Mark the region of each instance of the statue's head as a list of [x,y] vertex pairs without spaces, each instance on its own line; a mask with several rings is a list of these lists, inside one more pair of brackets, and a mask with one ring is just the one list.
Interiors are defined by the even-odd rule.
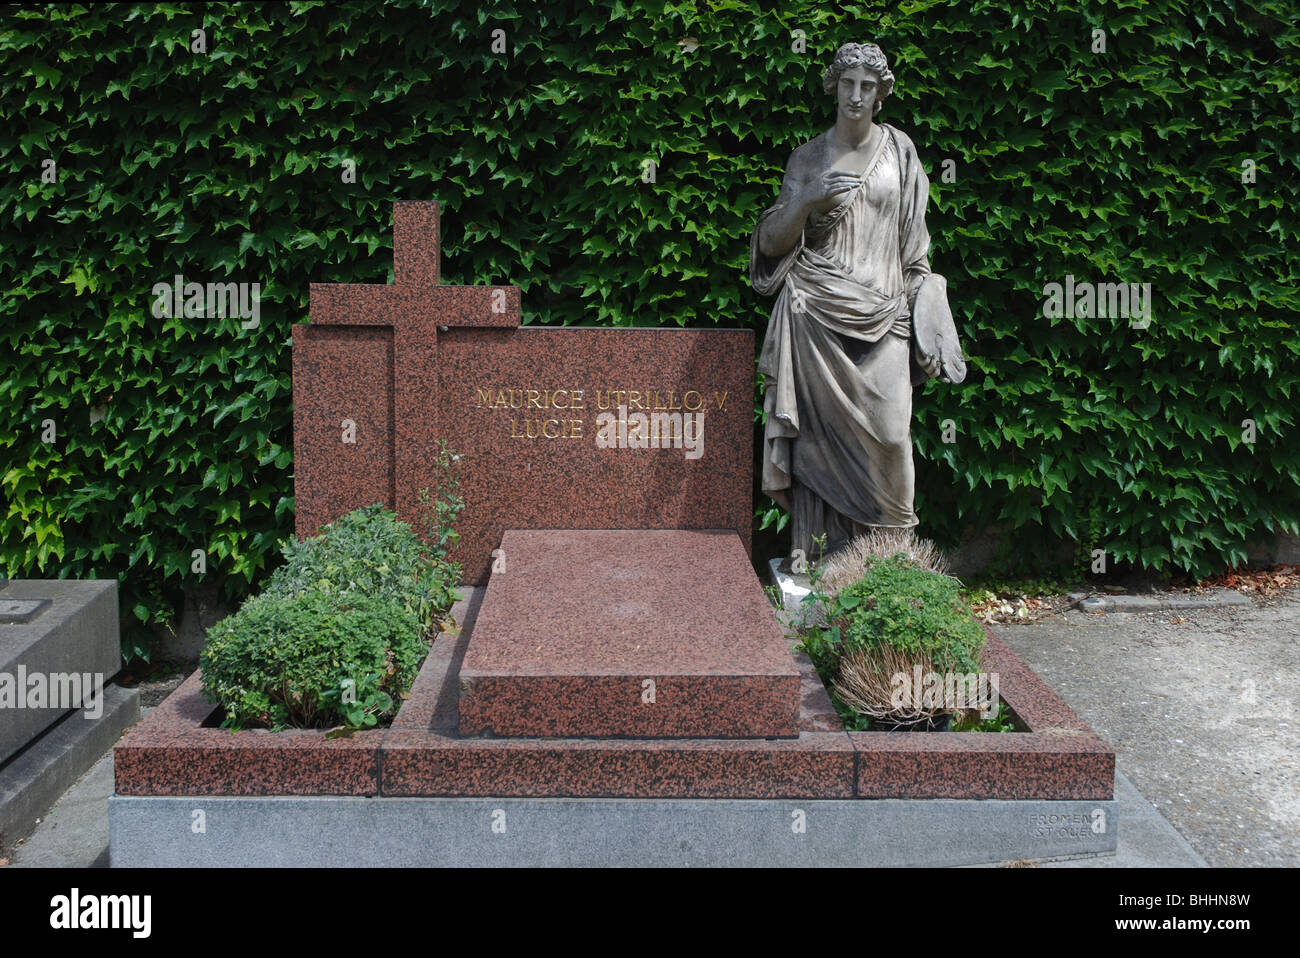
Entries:
[[836,95],[839,82],[843,74],[858,67],[875,74],[879,82],[879,90],[874,104],[873,117],[878,114],[884,101],[892,92],[895,80],[883,51],[875,44],[848,43],[839,48],[833,61],[823,75],[823,88],[828,94]]

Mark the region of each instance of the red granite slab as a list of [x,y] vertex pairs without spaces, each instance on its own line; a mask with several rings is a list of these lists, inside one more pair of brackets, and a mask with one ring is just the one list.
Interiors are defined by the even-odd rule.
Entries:
[[857,753],[857,795],[864,798],[1111,799],[1114,791],[1114,752],[1064,703],[986,625],[987,641],[981,669],[998,675],[1000,696],[1030,728],[1028,733],[981,733],[848,732]]
[[459,726],[461,734],[524,737],[725,738],[790,737],[797,736],[800,674],[793,654],[738,536],[733,531],[640,530],[507,531],[460,673]]
[[[294,443],[295,447],[294,484],[296,507],[295,523],[298,536],[313,536],[321,525],[356,508],[378,502],[392,503],[394,490],[393,422],[390,395],[393,371],[391,330],[378,327],[327,327],[297,326],[293,327]],[[345,420],[353,423],[352,442],[345,442]]]
[[461,634],[437,639],[408,699],[383,742],[383,795],[413,796],[745,798],[853,798],[854,764],[852,747],[808,658],[799,656],[801,698],[797,739],[493,739],[460,737],[456,726],[460,666],[478,622],[485,589],[475,588],[453,612],[463,624]]
[[[459,542],[453,554],[471,584],[486,581],[491,555],[506,528],[734,529],[750,547],[754,334],[748,330],[520,328],[520,290],[514,286],[458,287],[440,285],[437,203],[394,203],[394,284],[310,284],[311,325],[293,327],[296,534],[306,537],[355,506],[383,501],[421,531],[420,492],[435,487],[433,468],[441,439],[460,455],[460,491],[467,505],[458,522]],[[700,455],[687,455],[680,439],[670,448],[601,448],[596,441],[601,413],[619,415],[620,403],[629,417],[702,415]],[[340,452],[341,420],[357,421],[357,442]]]
[[201,693],[201,672],[195,671],[182,685],[121,739],[114,749],[115,788],[118,795],[376,795],[379,791],[379,746],[383,731],[360,732],[348,738],[327,739],[325,731],[295,730],[274,733],[264,730],[229,731],[201,725],[215,710]]

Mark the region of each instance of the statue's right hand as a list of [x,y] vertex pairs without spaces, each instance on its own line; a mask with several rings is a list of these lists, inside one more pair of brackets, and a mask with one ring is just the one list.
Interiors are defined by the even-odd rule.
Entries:
[[861,175],[850,171],[833,169],[825,172],[818,178],[808,181],[806,188],[807,192],[806,201],[810,211],[820,214],[825,214],[840,203],[842,195],[857,187],[861,181]]

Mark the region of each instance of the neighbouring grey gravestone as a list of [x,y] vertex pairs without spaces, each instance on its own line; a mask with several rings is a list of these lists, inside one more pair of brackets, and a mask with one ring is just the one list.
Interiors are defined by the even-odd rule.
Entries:
[[966,371],[947,299],[945,280],[929,268],[930,237],[924,222],[929,183],[911,139],[899,129],[872,121],[895,84],[885,56],[876,45],[850,43],[840,48],[823,78],[824,90],[838,98],[835,126],[793,151],[776,203],[761,215],[751,241],[750,281],[760,294],[776,296],[759,367],[765,378],[762,489],[791,513],[792,550],[811,556],[814,537],[825,534],[829,553],[871,527],[913,528],[918,520],[913,510],[914,472],[910,431],[913,386],[933,377],[960,383]]
[[0,743],[0,762],[6,760],[42,731],[73,710],[82,707],[87,691],[84,675],[97,676],[105,683],[120,671],[121,662],[116,581],[10,580],[0,592],[0,611],[13,610],[22,613],[7,620],[0,619]]
[[11,841],[23,835],[59,794],[92,764],[138,716],[138,692],[115,688],[109,682],[121,669],[117,588],[115,580],[10,580],[0,585],[0,832]]
[[86,719],[80,712],[69,715],[42,734],[38,740],[15,756],[0,771],[0,833],[8,846],[29,834],[34,826],[78,779],[109,751],[127,728],[140,720],[139,691],[110,684],[105,687],[102,706],[97,706],[98,718]]

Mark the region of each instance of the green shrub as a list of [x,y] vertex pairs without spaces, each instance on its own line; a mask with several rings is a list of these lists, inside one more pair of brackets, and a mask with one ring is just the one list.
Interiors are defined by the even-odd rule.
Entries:
[[435,609],[449,608],[460,567],[433,556],[406,523],[380,504],[357,509],[329,525],[323,534],[307,540],[289,540],[281,547],[286,561],[270,578],[266,591],[286,598],[312,589],[326,594],[360,592],[390,599],[415,614],[424,623]]
[[[409,688],[428,649],[424,625],[410,609],[394,599],[355,592],[342,594],[308,590],[288,597],[269,592],[251,599],[236,613],[211,627],[201,658],[204,694],[225,708],[223,727],[326,727],[340,725],[363,727],[392,716],[393,705]],[[376,711],[349,715],[344,706],[370,702]]]
[[371,727],[390,717],[412,683],[428,648],[428,633],[436,617],[445,612],[452,600],[457,567],[426,550],[409,526],[388,509],[377,505],[358,509],[326,526],[320,536],[300,542],[291,540],[282,546],[287,563],[273,575],[266,591],[208,630],[208,641],[200,657],[205,695],[225,708],[223,727]]
[[941,672],[976,673],[986,635],[962,597],[959,581],[924,568],[900,554],[871,562],[859,581],[838,591],[834,598],[822,597],[827,608],[821,624],[806,628],[802,644],[829,686],[837,675],[843,654],[885,645],[902,656],[930,662]]

